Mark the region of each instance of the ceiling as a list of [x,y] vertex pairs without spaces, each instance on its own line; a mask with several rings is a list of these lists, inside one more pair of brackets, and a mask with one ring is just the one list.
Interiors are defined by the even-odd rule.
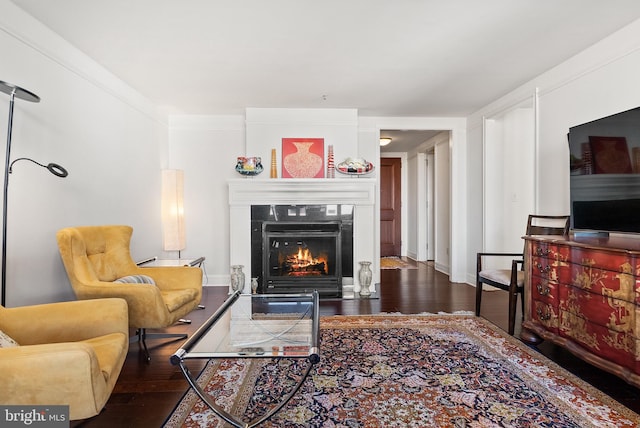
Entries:
[[227,0],[12,0],[18,5],[156,104],[175,114],[243,114],[246,108],[354,108],[363,116],[466,116],[640,17],[640,1],[636,0],[328,0]]
[[391,137],[391,141],[388,145],[380,147],[381,153],[385,153],[396,152],[400,153],[405,152],[409,152],[442,131],[426,130],[381,130],[380,138]]

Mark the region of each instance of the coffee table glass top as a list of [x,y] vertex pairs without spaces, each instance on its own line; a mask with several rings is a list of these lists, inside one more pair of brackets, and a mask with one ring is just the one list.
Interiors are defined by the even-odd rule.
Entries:
[[[259,426],[282,408],[301,387],[314,365],[319,362],[319,320],[318,293],[293,295],[282,295],[278,294],[260,295],[242,294],[238,290],[228,298],[223,304],[171,357],[172,364],[179,365],[189,384],[200,398],[222,419],[235,427],[251,428]],[[306,358],[306,367],[288,393],[266,413],[250,422],[245,421],[216,404],[213,398],[203,390],[189,370],[186,361],[198,358],[207,359],[220,358]]]
[[172,357],[172,362],[177,363],[174,359],[208,358],[280,358],[310,358],[315,363],[319,359],[318,338],[319,321],[317,293],[309,294],[283,295],[274,294],[264,295],[241,294],[237,292],[228,298],[218,311],[195,332]]

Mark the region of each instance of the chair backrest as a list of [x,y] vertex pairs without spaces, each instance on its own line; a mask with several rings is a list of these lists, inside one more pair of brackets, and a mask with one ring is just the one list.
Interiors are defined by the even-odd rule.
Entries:
[[528,235],[567,235],[569,232],[570,216],[566,215],[558,216],[536,215],[529,215],[528,218],[526,233]]
[[111,282],[136,270],[136,265],[130,254],[130,241],[133,230],[130,226],[115,225],[107,226],[93,226],[71,227],[60,230],[56,236],[61,257],[72,286],[77,293],[79,288],[86,284],[98,281]]

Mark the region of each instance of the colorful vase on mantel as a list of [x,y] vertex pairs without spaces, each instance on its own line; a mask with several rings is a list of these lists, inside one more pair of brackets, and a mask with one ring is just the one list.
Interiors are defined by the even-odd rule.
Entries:
[[334,156],[333,145],[329,145],[328,148],[327,169],[327,178],[335,178],[335,171]]
[[276,150],[277,149],[272,149],[271,152],[271,161],[270,178],[278,178],[277,169]]

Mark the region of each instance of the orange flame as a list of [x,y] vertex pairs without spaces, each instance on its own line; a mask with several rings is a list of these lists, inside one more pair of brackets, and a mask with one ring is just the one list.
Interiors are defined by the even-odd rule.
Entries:
[[328,275],[328,259],[325,257],[320,257],[314,258],[311,252],[308,248],[303,248],[299,246],[297,254],[289,256],[287,261],[294,272],[296,272],[299,274],[304,272],[305,268],[316,265],[324,264],[323,272]]

